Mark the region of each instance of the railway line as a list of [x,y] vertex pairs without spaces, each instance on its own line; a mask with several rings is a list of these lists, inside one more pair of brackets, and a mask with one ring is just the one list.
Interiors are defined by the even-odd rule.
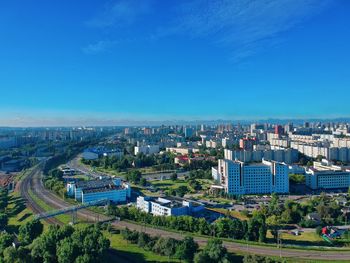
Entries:
[[[20,183],[20,192],[21,196],[25,199],[27,207],[28,207],[36,214],[41,213],[46,211],[38,205],[33,199],[29,192],[30,189],[33,192],[35,192],[34,188],[32,184],[32,179],[35,174],[41,173],[41,164],[39,164],[39,165],[29,172],[29,174],[25,176],[25,177]],[[48,218],[44,220],[50,224],[56,224],[61,225],[64,224],[55,218]]]
[[[224,241],[223,244],[230,252],[236,252],[279,257],[283,258],[288,257],[295,259],[320,260],[342,260],[346,262],[350,262],[350,251],[346,250],[342,250],[332,251],[332,249],[326,248],[323,250],[292,249],[288,248],[277,249],[276,247],[266,246],[252,245],[248,243],[241,243]],[[21,194],[26,201],[28,206],[36,213],[40,213],[45,212],[35,202],[28,193],[28,189],[32,189],[36,196],[55,209],[63,209],[72,205],[46,189],[43,184],[42,179],[41,167],[39,165],[29,173],[21,183],[20,188]],[[171,237],[177,239],[182,239],[185,235],[179,233],[152,227],[144,226],[130,222],[124,221],[115,221],[111,224],[120,229],[128,228],[132,230],[142,231],[154,236]],[[109,217],[84,209],[77,212],[77,216],[81,219],[86,219],[87,221],[94,222],[112,220]],[[194,236],[194,240],[201,245],[205,245],[208,240],[206,237],[202,237]],[[61,224],[63,223],[54,218],[47,218],[46,221],[51,224]]]

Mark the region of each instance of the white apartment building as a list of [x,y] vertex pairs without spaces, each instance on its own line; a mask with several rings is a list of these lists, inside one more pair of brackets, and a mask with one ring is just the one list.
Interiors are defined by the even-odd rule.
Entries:
[[348,138],[334,138],[334,140],[332,140],[332,146],[335,147],[345,147],[350,148],[350,139]]
[[248,151],[242,150],[234,151],[226,149],[224,151],[224,158],[230,160],[236,160],[244,162],[260,162],[264,159],[265,160],[272,160],[278,162],[283,162],[289,164],[296,163],[299,159],[299,155],[298,151],[294,149],[277,148],[272,150],[263,150],[265,151],[260,150]]
[[159,145],[146,145],[144,146],[135,146],[134,150],[134,154],[137,155],[138,153],[142,153],[146,155],[154,154],[159,153],[160,149],[159,151]]
[[192,148],[182,147],[176,148],[178,147],[169,147],[165,149],[167,150],[165,151],[175,153],[183,155],[187,155],[191,153],[195,153],[199,152],[199,149],[197,148]]
[[320,146],[312,144],[309,144],[297,142],[291,142],[291,148],[298,150],[301,153],[309,157],[313,158],[317,158],[318,156],[322,156],[328,159],[329,159],[329,147]]
[[301,153],[309,157],[313,158],[317,158],[318,156],[322,156],[329,160],[337,160],[345,162],[350,162],[350,148],[344,147],[334,147],[320,146],[312,144],[308,144],[296,142],[291,142],[291,148],[298,150]]
[[314,165],[306,171],[306,185],[312,189],[316,190],[317,189],[332,189],[349,188],[350,184],[350,171],[344,169],[340,166],[333,165],[325,160],[321,162],[314,162]]
[[270,145],[273,146],[277,146],[287,148],[290,146],[290,141],[287,139],[271,139],[270,141]]
[[233,194],[252,194],[281,193],[288,193],[289,189],[288,166],[283,163],[273,162],[263,160],[262,163],[254,164],[250,164],[238,161],[235,161],[224,159],[219,160],[217,169],[213,168],[212,171],[213,178],[224,187],[226,193]]

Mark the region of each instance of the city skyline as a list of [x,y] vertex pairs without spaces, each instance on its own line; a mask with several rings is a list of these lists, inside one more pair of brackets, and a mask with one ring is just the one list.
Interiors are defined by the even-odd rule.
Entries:
[[2,3],[0,10],[1,33],[4,37],[0,54],[0,120],[1,126],[35,126],[88,125],[125,124],[185,120],[256,120],[272,118],[281,119],[328,119],[350,117],[350,110],[347,105],[349,95],[350,77],[348,73],[350,53],[347,48],[350,44],[348,14],[350,3],[343,1],[314,0],[300,1],[212,1],[204,2],[195,0],[164,4],[158,1],[122,1],[77,1],[69,4],[60,2],[30,1],[24,3],[16,1]]

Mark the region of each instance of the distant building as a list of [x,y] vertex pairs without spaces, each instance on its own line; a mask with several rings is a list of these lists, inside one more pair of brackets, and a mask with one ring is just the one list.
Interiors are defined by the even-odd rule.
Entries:
[[260,162],[264,159],[265,160],[270,160],[279,162],[283,162],[287,164],[291,164],[295,163],[299,161],[299,154],[297,150],[293,149],[287,149],[265,150],[253,150],[255,151],[239,150],[235,151],[226,149],[224,151],[224,158],[230,160],[236,160],[244,162]]
[[189,127],[185,127],[184,130],[185,137],[192,137],[193,135],[193,128]]
[[284,130],[282,126],[280,125],[275,125],[275,134],[280,135],[282,135],[284,132]]
[[183,155],[187,155],[191,153],[195,153],[199,152],[199,149],[198,148],[182,147],[176,148],[178,147],[170,147],[166,148],[166,151],[175,153]]
[[96,147],[92,148],[89,148],[84,150],[81,157],[87,160],[95,160],[101,157],[107,156],[111,157],[116,156],[114,157],[120,158],[122,157],[124,153],[119,149],[108,149],[104,147]]
[[226,148],[228,147],[232,147],[230,146],[234,145],[234,140],[224,137],[226,138],[223,138],[221,143],[222,147]]
[[209,148],[216,148],[221,145],[221,142],[218,140],[211,139],[211,140],[206,141],[206,147]]
[[139,196],[137,199],[137,208],[147,213],[150,213],[156,216],[172,216],[191,215],[194,213],[200,212],[204,209],[204,205],[199,203],[175,198],[171,198],[167,197],[168,198],[156,197],[147,197]]
[[147,135],[151,135],[152,133],[152,129],[150,128],[144,128],[144,134]]
[[138,153],[142,153],[146,155],[154,154],[159,153],[160,149],[159,151],[159,145],[146,145],[144,146],[135,146],[134,150],[134,154],[137,155]]
[[240,148],[244,150],[251,150],[251,151],[253,150],[253,146],[256,144],[256,140],[251,138],[242,138],[244,139],[240,139],[239,144]]
[[4,149],[14,147],[18,144],[17,143],[16,137],[0,137],[0,149]]
[[350,171],[340,166],[333,165],[332,163],[325,160],[321,162],[314,162],[313,167],[310,167],[306,172],[306,185],[312,189],[316,190],[317,189],[332,189],[349,188],[350,184]]
[[280,193],[288,193],[289,189],[288,166],[282,163],[265,161],[264,159],[262,163],[256,164],[250,164],[242,162],[223,159],[220,159],[218,163],[218,169],[212,169],[212,176],[218,183],[224,187],[226,193],[239,195],[244,194],[251,194]]
[[9,172],[18,172],[22,170],[25,166],[25,161],[22,159],[10,159],[10,160],[2,162],[0,167],[0,171]]

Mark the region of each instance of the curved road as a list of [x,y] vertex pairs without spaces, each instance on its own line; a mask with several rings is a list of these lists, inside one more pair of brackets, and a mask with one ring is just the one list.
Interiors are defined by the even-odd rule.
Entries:
[[[325,260],[342,260],[350,262],[350,251],[343,251],[339,250],[335,251],[325,249],[322,251],[309,250],[285,249],[287,248],[279,249],[272,247],[260,246],[224,241],[224,245],[229,251],[279,257],[289,257],[302,259]],[[71,206],[69,203],[61,199],[51,192],[45,189],[41,180],[42,176],[40,166],[32,171],[22,182],[20,187],[22,196],[26,199],[30,208],[36,213],[44,212],[35,203],[27,193],[27,189],[33,189],[37,196],[53,208],[59,209]],[[125,221],[115,221],[111,224],[118,228],[128,228],[134,230],[143,231],[153,236],[158,235],[164,237],[170,237],[182,240],[183,236],[182,234],[156,228],[143,226]],[[79,210],[77,213],[78,217],[92,221],[102,221],[111,220],[107,216],[101,215],[88,210]],[[208,238],[194,236],[194,240],[200,244],[203,245],[207,243]],[[58,223],[51,221],[50,218],[50,223]]]

